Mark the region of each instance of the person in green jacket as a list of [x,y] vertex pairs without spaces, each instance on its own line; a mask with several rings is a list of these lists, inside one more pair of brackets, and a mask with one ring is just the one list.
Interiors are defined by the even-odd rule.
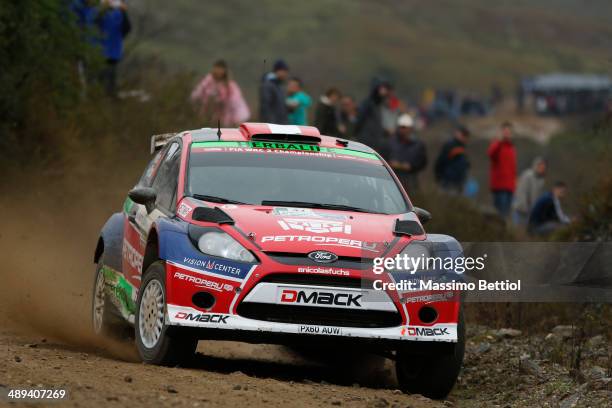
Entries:
[[307,111],[311,104],[311,97],[302,90],[303,86],[302,82],[299,78],[293,77],[288,81],[287,90],[288,97],[286,99],[286,103],[289,114],[288,115],[288,123],[294,125],[307,125],[308,120],[307,115]]

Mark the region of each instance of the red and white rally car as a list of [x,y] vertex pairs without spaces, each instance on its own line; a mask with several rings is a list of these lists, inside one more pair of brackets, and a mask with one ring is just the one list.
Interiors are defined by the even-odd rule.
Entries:
[[426,211],[413,207],[394,173],[373,149],[356,142],[321,135],[315,127],[246,123],[238,129],[202,129],[152,137],[153,158],[135,188],[129,192],[122,211],[111,216],[103,228],[95,252],[96,271],[92,312],[95,333],[111,332],[119,322],[134,324],[137,347],[144,362],[156,364],[180,364],[194,355],[198,339],[217,339],[293,345],[310,344],[355,348],[355,353],[378,353],[395,359],[401,389],[434,397],[445,397],[454,385],[463,360],[464,330],[458,298],[445,293],[384,290],[382,284],[399,281],[406,273],[396,269],[377,274],[373,270],[374,259],[401,254],[459,256],[461,246],[450,236],[426,234],[421,225],[429,216]]

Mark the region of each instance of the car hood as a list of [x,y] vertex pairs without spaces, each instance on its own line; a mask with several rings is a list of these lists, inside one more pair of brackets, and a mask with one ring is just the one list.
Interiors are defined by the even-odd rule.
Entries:
[[316,250],[324,250],[332,252],[339,256],[370,258],[382,255],[389,243],[396,238],[393,232],[396,219],[416,218],[413,213],[397,215],[375,214],[356,212],[305,208],[237,205],[220,205],[219,207],[235,221],[234,227],[246,236],[254,236],[254,240],[264,252],[306,253]]

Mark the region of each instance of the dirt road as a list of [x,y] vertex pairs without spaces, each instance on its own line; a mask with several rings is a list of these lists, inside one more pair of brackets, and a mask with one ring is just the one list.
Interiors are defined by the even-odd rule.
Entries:
[[[129,342],[101,341],[90,334],[89,312],[93,270],[92,258],[99,228],[112,210],[120,208],[123,195],[131,186],[125,175],[105,174],[103,181],[89,173],[76,173],[74,177],[32,189],[26,181],[8,194],[0,188],[0,248],[2,259],[0,274],[0,389],[3,395],[8,389],[35,387],[68,389],[69,398],[56,406],[90,407],[107,406],[151,407],[156,406],[238,406],[261,407],[278,406],[423,407],[558,406],[560,401],[567,401],[567,406],[604,406],[612,397],[608,372],[596,379],[577,382],[569,377],[567,370],[550,360],[547,349],[553,344],[541,336],[509,335],[468,323],[468,341],[464,368],[457,385],[446,401],[432,401],[420,396],[399,393],[390,361],[360,356],[340,356],[316,361],[303,358],[282,347],[233,343],[200,342],[198,355],[189,368],[167,368],[144,365],[138,362],[134,346]],[[607,340],[599,339],[588,353],[593,369],[604,367],[611,352]],[[537,367],[526,371],[518,363],[522,355]],[[557,352],[563,355],[572,344],[561,338]],[[7,404],[0,399],[0,407]]]

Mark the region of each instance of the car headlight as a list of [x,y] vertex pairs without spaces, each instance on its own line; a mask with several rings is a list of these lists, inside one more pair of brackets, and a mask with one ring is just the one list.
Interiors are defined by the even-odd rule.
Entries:
[[392,272],[404,272],[413,274],[417,272],[421,272],[427,270],[427,263],[431,253],[428,247],[418,242],[410,242],[398,255],[399,259]]
[[256,262],[256,259],[251,252],[229,235],[223,232],[206,232],[198,240],[198,249],[202,252],[206,254],[243,262],[251,263]]

